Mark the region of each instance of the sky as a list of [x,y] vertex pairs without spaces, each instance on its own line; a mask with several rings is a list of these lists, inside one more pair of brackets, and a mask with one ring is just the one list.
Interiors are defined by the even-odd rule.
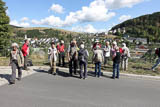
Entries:
[[122,22],[142,15],[149,14],[160,11],[160,0],[3,0],[8,8],[7,13],[10,18],[10,24],[12,25],[24,27],[46,27],[63,29],[72,31],[81,32],[95,33],[100,32],[105,32],[107,31],[117,24],[122,23]]

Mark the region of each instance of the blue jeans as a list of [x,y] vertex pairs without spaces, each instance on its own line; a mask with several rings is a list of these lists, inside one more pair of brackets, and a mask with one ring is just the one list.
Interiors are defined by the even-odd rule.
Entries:
[[[119,78],[119,63],[113,63],[113,73],[112,77],[115,78],[115,73],[116,75],[116,78]],[[118,74],[116,74],[116,73],[117,73]]]
[[97,68],[98,70],[98,77],[102,76],[101,75],[101,62],[97,62],[96,64],[95,62],[95,77],[97,74]]
[[153,71],[160,63],[160,56],[157,61],[156,62],[156,63],[152,68]]

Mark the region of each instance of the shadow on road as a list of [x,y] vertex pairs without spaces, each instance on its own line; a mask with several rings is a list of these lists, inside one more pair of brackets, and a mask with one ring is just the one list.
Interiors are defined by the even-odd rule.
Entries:
[[[95,72],[91,71],[88,71],[88,76],[95,77]],[[111,76],[106,75],[105,76],[103,72],[101,72],[101,76],[107,78],[111,78]]]
[[11,75],[7,74],[0,74],[0,78],[3,78],[6,79],[9,83]]
[[66,77],[70,77],[70,74],[62,71],[60,70],[58,70],[57,73],[59,76]]
[[36,69],[32,69],[35,71],[41,73],[48,73],[48,71],[44,70]]
[[[79,77],[80,71],[77,71],[77,75],[74,75],[70,76],[69,72],[66,72],[59,69],[56,69],[56,72],[58,76],[65,77],[71,77],[75,78],[80,79],[80,75]],[[32,69],[35,71],[41,73],[49,73],[49,70],[44,70],[36,69]],[[95,77],[95,72],[91,71],[88,71],[87,75],[91,77]],[[111,76],[106,75],[105,76],[103,72],[101,72],[101,76],[106,78],[110,78]]]
[[66,72],[59,70],[58,69],[57,73],[59,76],[66,77],[71,77],[80,79],[79,75],[79,71],[77,74],[78,75],[74,75],[70,76],[70,74]]

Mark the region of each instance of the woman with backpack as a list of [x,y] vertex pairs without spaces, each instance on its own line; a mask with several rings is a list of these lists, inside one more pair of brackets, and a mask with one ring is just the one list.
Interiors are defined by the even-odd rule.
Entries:
[[[94,56],[93,54],[93,61],[95,64],[95,78],[96,76],[100,77],[101,75],[101,64],[103,61],[104,60],[103,51],[101,50],[99,45],[98,44],[93,52]],[[97,72],[97,68],[98,70],[98,75]]]
[[11,65],[12,70],[12,74],[10,80],[10,84],[15,84],[16,76],[16,69],[18,69],[18,80],[21,80],[22,74],[22,68],[24,65],[24,58],[22,52],[18,49],[19,47],[17,43],[13,43],[12,45],[12,49],[10,55],[10,64],[8,65]]
[[130,51],[128,47],[127,47],[125,43],[122,43],[122,47],[123,45],[122,49],[121,62],[121,66],[123,70],[123,71],[127,71],[128,69],[128,58],[130,58]]
[[[119,67],[121,54],[119,50],[119,49],[118,45],[116,48],[115,46],[115,55],[112,56],[113,64],[113,74],[111,78],[114,79],[116,78],[119,79]],[[116,75],[116,76],[115,77],[115,75]]]
[[[87,49],[84,48],[84,44],[81,44],[80,46],[80,50],[78,52],[78,57],[80,68],[80,79],[83,79],[81,78],[86,79],[87,77],[87,67],[89,54]],[[83,68],[84,66],[84,70],[83,72]]]

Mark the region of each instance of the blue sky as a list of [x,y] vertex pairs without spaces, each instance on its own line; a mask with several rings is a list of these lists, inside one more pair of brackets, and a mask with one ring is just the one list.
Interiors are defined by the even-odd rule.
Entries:
[[158,0],[2,0],[5,2],[8,7],[7,13],[10,17],[10,24],[18,26],[27,27],[50,27],[63,29],[75,31],[80,32],[87,32],[94,33],[99,32],[106,31],[115,25],[120,23],[128,19],[134,18],[145,14],[151,14],[151,13],[160,11],[160,5],[159,7],[160,1]]

